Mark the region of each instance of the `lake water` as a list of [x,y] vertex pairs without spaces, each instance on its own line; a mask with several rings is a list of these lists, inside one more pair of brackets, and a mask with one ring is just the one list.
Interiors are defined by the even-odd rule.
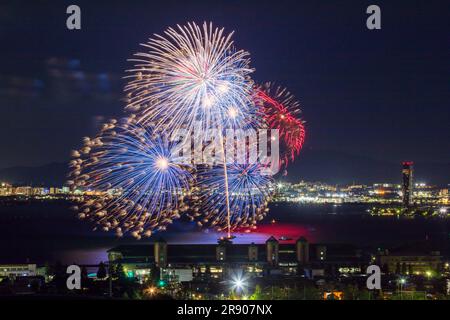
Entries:
[[[400,219],[389,217],[372,217],[366,213],[367,206],[358,204],[337,206],[323,205],[273,204],[268,216],[254,233],[237,233],[234,242],[241,243],[263,243],[272,235],[278,238],[283,236],[295,240],[301,236],[306,237],[310,242],[341,243],[350,243],[359,245],[386,246],[411,242],[426,239],[449,243],[450,221],[438,219]],[[41,202],[32,202],[1,204],[0,209],[0,263],[40,263],[60,261],[63,263],[96,264],[107,259],[106,250],[120,244],[141,243],[151,242],[152,238],[138,241],[129,237],[117,238],[112,234],[99,231],[92,231],[92,225],[86,221],[80,221],[70,209],[71,204],[65,201]],[[220,235],[213,231],[199,230],[194,223],[179,221],[170,226],[166,232],[156,235],[163,236],[169,243],[215,243]],[[271,224],[272,219],[277,221]]]

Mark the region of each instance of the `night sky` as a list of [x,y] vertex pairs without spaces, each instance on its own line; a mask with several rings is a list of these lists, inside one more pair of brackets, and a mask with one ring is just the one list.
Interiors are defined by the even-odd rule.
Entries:
[[[235,30],[235,46],[249,51],[255,71],[253,77],[257,82],[273,81],[287,87],[301,102],[308,132],[304,155],[313,150],[324,150],[395,162],[407,159],[418,161],[448,163],[450,158],[449,30],[449,1],[443,1],[247,1],[131,1],[73,1],[3,1],[0,5],[0,168],[23,165],[32,166],[68,160],[71,149],[78,147],[83,136],[94,134],[100,122],[110,117],[122,114],[124,72],[131,64],[126,61],[148,37],[178,23],[211,21],[229,31]],[[71,4],[80,5],[82,12],[82,31],[66,30],[66,7]],[[382,30],[369,31],[366,27],[366,7],[377,3],[382,9]]]

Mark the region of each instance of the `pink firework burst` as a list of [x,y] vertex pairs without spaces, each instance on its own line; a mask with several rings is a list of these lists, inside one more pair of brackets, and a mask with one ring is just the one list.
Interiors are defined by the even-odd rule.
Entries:
[[306,134],[304,122],[299,116],[301,112],[299,103],[292,94],[285,89],[280,87],[275,87],[269,83],[256,88],[255,99],[261,110],[265,121],[270,129],[275,129],[279,130],[279,134],[281,150],[281,156],[280,160],[282,165],[287,166],[289,162],[294,160],[302,148],[304,143]]

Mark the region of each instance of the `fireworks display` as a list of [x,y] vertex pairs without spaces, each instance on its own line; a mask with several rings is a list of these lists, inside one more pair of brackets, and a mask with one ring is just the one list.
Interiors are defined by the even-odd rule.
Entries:
[[135,58],[130,60],[135,64],[133,69],[129,70],[129,82],[126,88],[128,95],[128,109],[141,112],[140,122],[161,128],[186,128],[200,132],[210,128],[225,127],[229,125],[242,125],[249,119],[248,115],[255,111],[251,97],[253,82],[248,75],[253,71],[249,66],[249,54],[242,50],[236,50],[231,39],[233,33],[226,35],[223,29],[213,28],[212,24],[204,23],[202,27],[190,22],[185,26],[177,26],[177,29],[169,28],[163,36],[157,35],[146,43],[142,45],[147,51],[135,54]]
[[280,87],[274,87],[272,84],[268,83],[256,90],[256,100],[263,114],[264,119],[269,127],[269,128],[278,130],[282,151],[280,162],[286,166],[289,161],[293,161],[300,151],[303,145],[305,138],[305,131],[304,122],[298,118],[300,111],[300,106],[297,100],[287,90]]
[[180,213],[187,210],[187,206],[183,201],[190,191],[193,181],[192,168],[182,162],[174,151],[177,150],[175,143],[164,140],[159,133],[136,124],[136,118],[131,116],[119,123],[114,120],[104,125],[100,134],[93,138],[85,138],[84,146],[79,150],[74,152],[75,159],[71,163],[72,168],[71,175],[72,179],[69,183],[87,190],[101,190],[101,193],[87,200],[79,209],[79,217],[94,220],[103,230],[108,231],[114,229],[119,236],[126,232],[130,232],[134,237],[151,236],[153,229],[162,230],[173,220],[180,217]]
[[[272,177],[261,173],[263,167],[259,164],[241,164],[233,163],[227,165],[227,175],[229,190],[229,197],[231,217],[231,230],[238,228],[245,228],[252,229],[256,227],[256,223],[263,219],[268,210],[267,206],[271,193]],[[222,166],[200,169],[198,173],[198,179],[199,183],[194,193],[193,197],[195,205],[193,209],[193,217],[200,216],[204,216],[198,221],[198,225],[215,226],[219,231],[226,230],[227,226],[227,217],[225,187],[225,179]]]
[[[283,152],[281,162],[285,165],[297,155],[302,147],[305,136],[303,121],[297,118],[300,112],[296,100],[285,90],[268,85],[257,87],[250,77],[249,54],[234,47],[232,35],[205,22],[201,27],[192,22],[186,25],[167,29],[162,36],[156,35],[143,44],[144,52],[136,53],[131,61],[134,65],[127,73],[128,82],[125,88],[127,99],[126,109],[128,116],[120,121],[112,120],[104,125],[97,136],[84,139],[84,145],[73,153],[74,158],[71,162],[70,184],[74,190],[81,189],[91,192],[77,208],[80,218],[92,220],[100,229],[107,231],[114,230],[119,237],[128,232],[138,239],[144,236],[151,236],[153,232],[163,230],[175,219],[184,215],[196,221],[199,226],[213,227],[221,231],[229,232],[239,229],[252,230],[268,211],[267,206],[271,197],[273,178],[263,170],[267,164],[229,160],[225,155],[226,145],[235,144],[248,148],[254,143],[246,140],[238,143],[227,141],[226,129],[278,129]],[[213,153],[223,155],[212,164],[198,164],[186,158],[191,152],[181,155],[179,145],[170,138],[180,129],[187,131],[186,139],[194,137],[199,142],[200,150],[207,149],[206,131],[214,128],[219,146]],[[183,144],[191,147],[191,141],[183,140]]]

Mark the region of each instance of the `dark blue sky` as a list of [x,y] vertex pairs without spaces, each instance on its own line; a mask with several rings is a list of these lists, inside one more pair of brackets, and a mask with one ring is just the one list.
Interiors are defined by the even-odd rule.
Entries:
[[[82,137],[94,133],[96,125],[105,117],[122,113],[122,92],[124,71],[129,65],[126,61],[148,37],[178,23],[211,21],[235,33],[236,46],[251,52],[254,79],[259,82],[274,81],[289,88],[301,102],[308,132],[305,150],[325,150],[395,162],[406,159],[431,162],[450,162],[449,30],[449,1],[238,1],[131,1],[103,1],[3,1],[0,5],[0,135],[0,168],[19,165],[35,165],[67,160],[71,149],[79,145]],[[82,10],[82,31],[68,31],[65,26],[65,10],[68,4],[78,4]],[[369,4],[378,4],[382,10],[382,30],[370,31],[366,28],[366,9]]]

